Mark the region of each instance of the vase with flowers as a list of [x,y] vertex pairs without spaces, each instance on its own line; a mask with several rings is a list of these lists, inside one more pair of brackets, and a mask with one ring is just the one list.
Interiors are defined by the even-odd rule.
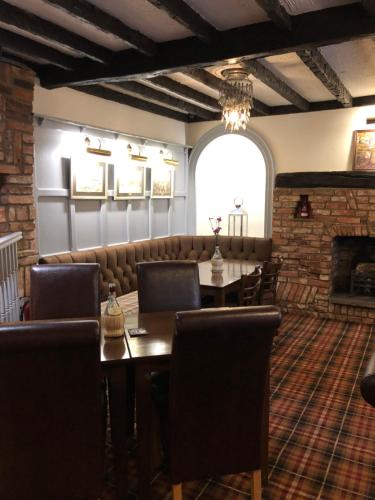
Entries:
[[224,265],[218,242],[219,234],[222,228],[221,225],[222,219],[219,215],[219,217],[209,217],[211,227],[215,237],[215,250],[213,255],[211,259],[211,267],[212,273],[222,273],[223,271]]

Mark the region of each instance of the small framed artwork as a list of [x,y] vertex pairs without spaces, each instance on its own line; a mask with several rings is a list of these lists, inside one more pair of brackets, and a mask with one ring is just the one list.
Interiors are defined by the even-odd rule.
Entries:
[[356,130],[355,133],[355,148],[353,170],[371,170],[375,171],[375,130]]
[[173,198],[174,180],[174,170],[169,168],[166,166],[158,166],[152,168],[151,173],[151,198]]
[[107,162],[100,156],[89,154],[82,154],[84,155],[72,156],[71,160],[70,179],[70,197],[73,199],[107,199],[108,181],[108,171]]
[[134,160],[129,160],[124,163],[116,163],[114,170],[114,200],[139,199],[145,199],[145,168],[144,163]]

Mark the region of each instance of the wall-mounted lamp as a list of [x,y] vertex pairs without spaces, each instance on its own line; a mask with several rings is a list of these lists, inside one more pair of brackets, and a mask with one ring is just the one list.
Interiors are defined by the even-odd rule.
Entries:
[[375,118],[367,118],[366,123],[369,124],[375,124]]
[[165,149],[161,149],[160,152],[161,157],[162,157],[165,164],[175,167],[179,165],[179,161],[174,159],[173,160],[172,153],[170,158],[168,158],[164,155],[166,155],[166,151]]
[[87,147],[86,146],[86,150],[88,153],[95,154],[105,156],[111,156],[111,151],[109,150],[102,149],[101,145],[101,141],[98,137],[99,148],[94,148],[90,147],[90,144],[91,142],[89,137],[86,137],[84,141]]
[[132,148],[131,144],[128,144],[127,149],[129,157],[133,160],[141,161],[145,161],[144,162],[148,160],[148,157],[140,154],[140,151],[138,155],[133,154],[132,152]]

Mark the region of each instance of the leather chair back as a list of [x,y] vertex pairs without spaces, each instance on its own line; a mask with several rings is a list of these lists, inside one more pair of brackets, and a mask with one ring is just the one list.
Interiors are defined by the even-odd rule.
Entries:
[[200,309],[201,305],[199,274],[198,263],[191,261],[162,261],[158,262],[143,262],[137,264],[138,291],[139,311],[142,312],[175,311]]
[[100,265],[97,263],[81,263],[79,264],[45,264],[32,266],[30,274],[31,301],[30,308],[30,316],[32,320],[87,317],[100,317],[100,300],[99,283]]
[[259,293],[261,278],[261,270],[260,266],[256,266],[255,270],[250,274],[242,275],[240,285],[240,296],[239,305],[244,306],[257,305],[259,302]]
[[103,461],[104,441],[101,392],[100,342],[98,322],[93,320],[26,322],[0,325],[0,498],[8,500],[69,500],[75,498],[97,498],[101,495],[103,480]]
[[175,334],[171,361],[169,395],[169,438],[170,468],[172,483],[176,484],[190,480],[259,469],[267,462],[262,441],[268,434],[266,410],[267,389],[270,355],[273,337],[281,321],[280,310],[273,306],[254,306],[249,307],[210,309],[177,313]]

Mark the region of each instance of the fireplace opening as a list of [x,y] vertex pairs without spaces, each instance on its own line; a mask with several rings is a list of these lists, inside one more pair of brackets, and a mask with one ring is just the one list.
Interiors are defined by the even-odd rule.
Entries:
[[334,303],[356,306],[357,305],[375,308],[375,238],[367,237],[346,236],[334,238],[332,252],[331,291],[330,301]]

